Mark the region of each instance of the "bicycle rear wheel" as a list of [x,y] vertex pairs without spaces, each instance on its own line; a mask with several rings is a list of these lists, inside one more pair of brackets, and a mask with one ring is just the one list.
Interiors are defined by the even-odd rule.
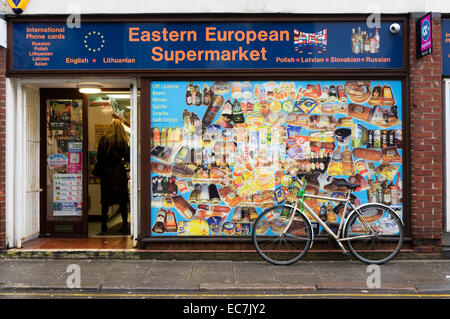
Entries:
[[[266,210],[258,217],[253,226],[252,237],[255,248],[261,257],[265,260],[276,265],[288,265],[296,262],[302,258],[307,252],[311,246],[312,242],[312,232],[311,225],[308,219],[296,208],[284,206],[275,206]],[[291,215],[296,214],[292,223],[288,230],[284,234],[283,232],[287,226]]]
[[[344,236],[348,238],[348,247],[353,256],[365,263],[370,264],[382,264],[387,262],[396,256],[400,250],[402,246],[404,238],[404,228],[401,220],[397,214],[390,208],[386,206],[377,204],[370,204],[359,208],[359,215],[356,211],[352,213],[347,222],[344,232]],[[370,225],[370,228],[365,225]]]

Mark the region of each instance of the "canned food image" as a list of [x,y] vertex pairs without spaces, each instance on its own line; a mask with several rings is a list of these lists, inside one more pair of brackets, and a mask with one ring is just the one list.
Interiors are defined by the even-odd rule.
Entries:
[[250,235],[250,225],[248,224],[242,224],[242,236],[246,236]]
[[227,222],[223,224],[223,226],[222,231],[227,235],[234,235],[235,233],[235,226],[234,224],[230,222]]

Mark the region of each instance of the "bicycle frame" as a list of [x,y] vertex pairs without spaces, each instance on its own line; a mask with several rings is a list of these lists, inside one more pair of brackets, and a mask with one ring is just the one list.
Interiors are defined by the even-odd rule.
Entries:
[[[305,193],[303,198],[296,200],[295,205],[291,205],[285,204],[286,207],[290,207],[294,209],[294,212],[297,208],[300,211],[297,204],[302,203],[303,207],[307,209],[310,214],[319,225],[333,238],[334,238],[341,249],[345,252],[347,251],[341,242],[346,241],[352,239],[369,238],[373,236],[374,231],[366,221],[362,217],[361,219],[364,224],[364,226],[371,230],[371,234],[352,237],[341,238],[341,233],[348,218],[346,216],[348,206],[349,204],[354,211],[361,216],[359,213],[359,207],[355,207],[350,200],[351,190],[349,190],[345,199],[322,196],[310,194]],[[304,197],[320,199],[325,200],[329,200],[335,202],[345,202],[345,204],[338,230],[336,235],[328,226],[325,222],[321,220],[319,216],[310,208],[304,200]],[[287,231],[290,227],[296,214],[292,214],[286,227],[281,234],[286,235]],[[309,220],[306,214],[305,217]],[[300,212],[303,214],[303,211]]]

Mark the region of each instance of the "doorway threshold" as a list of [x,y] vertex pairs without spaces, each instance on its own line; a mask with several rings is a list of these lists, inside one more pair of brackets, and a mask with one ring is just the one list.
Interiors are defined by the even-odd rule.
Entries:
[[30,241],[23,244],[22,248],[16,249],[22,251],[40,250],[45,251],[133,251],[137,250],[133,246],[133,241],[130,236],[94,236],[96,237],[76,238],[38,238]]

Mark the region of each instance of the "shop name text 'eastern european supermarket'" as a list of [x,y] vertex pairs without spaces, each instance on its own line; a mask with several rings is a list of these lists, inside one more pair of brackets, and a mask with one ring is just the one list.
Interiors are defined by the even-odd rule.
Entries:
[[[264,46],[257,50],[247,50],[240,46],[232,50],[170,50],[166,50],[159,46],[152,47],[152,60],[157,61],[172,61],[176,64],[185,60],[192,61],[256,61],[260,60],[267,61],[267,50]],[[267,41],[272,42],[289,41],[289,31],[285,30],[272,30],[268,31],[262,30],[258,31],[250,30],[219,30],[215,27],[206,27],[204,41],[209,42],[239,42],[249,45],[256,41],[263,42]],[[151,31],[147,30],[142,30],[138,27],[129,27],[129,42],[197,42],[198,38],[198,33],[194,30],[173,30],[169,31],[165,28]]]

